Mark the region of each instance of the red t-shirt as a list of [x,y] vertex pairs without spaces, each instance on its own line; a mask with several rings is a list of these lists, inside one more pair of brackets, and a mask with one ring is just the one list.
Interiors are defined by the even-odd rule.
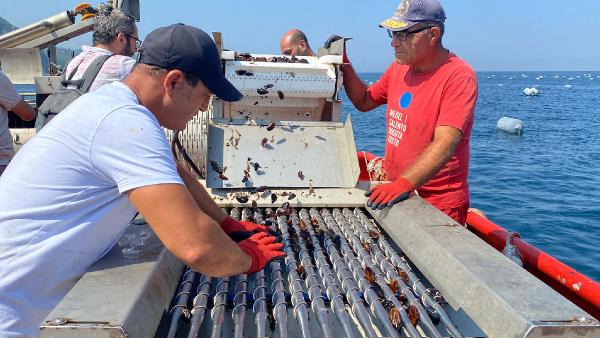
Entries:
[[381,104],[387,104],[386,116],[387,126],[387,134],[385,152],[385,168],[388,180],[394,180],[410,167],[432,141],[436,126],[450,126],[460,130],[463,136],[452,157],[433,178],[418,188],[419,195],[435,206],[441,209],[459,207],[469,202],[469,190],[467,181],[469,156],[469,142],[477,97],[477,80],[473,69],[464,61],[451,52],[446,62],[436,69],[427,73],[414,73],[412,67],[394,62],[386,71],[379,81],[368,88],[368,92],[372,101]]

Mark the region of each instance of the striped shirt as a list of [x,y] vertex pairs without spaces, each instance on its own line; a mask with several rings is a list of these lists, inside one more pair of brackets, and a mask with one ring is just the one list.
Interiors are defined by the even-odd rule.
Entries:
[[[92,92],[105,84],[115,81],[119,81],[125,78],[131,71],[136,62],[135,59],[128,56],[118,55],[114,55],[106,61],[95,79],[89,91]],[[80,79],[89,65],[98,57],[104,55],[112,55],[112,52],[102,48],[96,47],[82,46],[82,52],[69,62],[66,71],[66,77],[68,78],[76,67],[80,65],[72,79],[75,80]]]

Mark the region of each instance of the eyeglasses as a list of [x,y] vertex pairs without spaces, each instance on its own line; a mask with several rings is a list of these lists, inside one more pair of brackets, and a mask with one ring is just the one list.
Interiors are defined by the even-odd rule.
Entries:
[[395,31],[387,30],[389,37],[398,39],[400,41],[407,41],[409,36],[409,35],[413,35],[420,32],[431,28],[435,26],[433,25],[429,25],[413,31],[408,32],[404,31]]
[[130,38],[135,39],[136,43],[135,44],[136,49],[139,49],[141,47],[142,41],[139,39],[131,35],[124,33],[122,33],[126,36]]

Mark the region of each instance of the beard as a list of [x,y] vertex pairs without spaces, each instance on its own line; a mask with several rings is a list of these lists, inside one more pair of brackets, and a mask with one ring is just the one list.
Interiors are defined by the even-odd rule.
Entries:
[[133,56],[134,52],[132,52],[131,44],[129,39],[127,39],[127,42],[119,52],[118,55],[122,55],[126,56],[131,57]]

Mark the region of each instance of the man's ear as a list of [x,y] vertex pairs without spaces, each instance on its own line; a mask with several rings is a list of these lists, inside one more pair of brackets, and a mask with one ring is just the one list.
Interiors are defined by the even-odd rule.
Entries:
[[127,36],[126,38],[125,33],[121,32],[119,32],[115,38],[115,39],[118,43],[122,43],[126,42]]
[[434,45],[438,44],[438,43],[441,38],[441,30],[439,27],[435,26],[430,28],[431,40],[431,44]]
[[184,73],[179,70],[170,70],[172,71],[168,71],[166,75],[164,80],[163,85],[168,94],[172,94],[172,92],[178,90],[183,87],[185,79]]

